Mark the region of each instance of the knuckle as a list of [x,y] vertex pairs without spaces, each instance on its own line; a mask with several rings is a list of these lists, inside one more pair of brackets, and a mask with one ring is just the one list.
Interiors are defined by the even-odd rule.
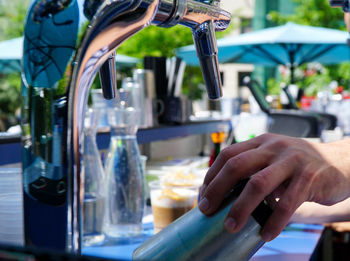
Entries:
[[281,199],[278,203],[278,207],[282,215],[287,216],[292,215],[293,211],[293,207],[292,209],[293,204],[291,204],[290,200],[286,199],[282,200]]
[[290,154],[290,161],[292,162],[296,162],[296,163],[301,161],[303,157],[302,155],[303,154],[298,151],[292,151]]
[[264,175],[256,174],[258,175],[254,175],[250,180],[247,185],[248,186],[250,187],[252,191],[254,191],[259,194],[264,193],[264,192],[268,185],[268,182]]
[[298,151],[294,150],[290,152],[288,158],[289,163],[294,162],[292,163],[297,163],[301,162],[302,158],[303,158],[302,153],[301,153]]
[[265,139],[269,139],[275,136],[274,134],[270,133],[265,133],[260,136]]
[[263,142],[270,140],[274,135],[270,133],[265,133],[260,135],[256,138],[262,141]]
[[227,163],[226,163],[229,170],[232,171],[239,169],[239,165],[241,164],[245,164],[240,161],[240,157],[234,157],[236,158],[232,158],[227,161]]
[[234,204],[231,208],[228,215],[229,216],[233,218],[234,218],[237,223],[237,228],[242,227],[244,223],[245,223],[249,216],[249,214],[242,206],[238,204]]
[[281,149],[282,150],[287,150],[285,149],[289,148],[289,144],[287,140],[283,139],[278,139],[277,141],[276,139],[275,145],[276,147]]
[[225,148],[221,151],[219,156],[220,156],[221,159],[225,162],[226,162],[231,158],[231,154],[230,147],[227,147]]
[[205,192],[205,197],[210,201],[215,200],[221,196],[222,194],[222,190],[217,186],[209,185]]

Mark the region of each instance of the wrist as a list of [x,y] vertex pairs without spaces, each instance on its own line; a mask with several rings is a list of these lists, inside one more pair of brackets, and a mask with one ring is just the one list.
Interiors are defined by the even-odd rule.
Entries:
[[[346,191],[345,197],[350,197],[350,139],[343,140],[329,143],[324,143],[314,144],[324,160],[330,165],[330,169],[334,169],[336,173],[344,178],[342,184],[338,184],[340,185],[339,189]],[[334,171],[330,171],[330,176]]]

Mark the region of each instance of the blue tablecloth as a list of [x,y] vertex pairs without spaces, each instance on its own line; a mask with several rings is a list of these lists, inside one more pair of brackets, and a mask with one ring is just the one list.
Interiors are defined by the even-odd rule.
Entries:
[[295,224],[290,224],[277,238],[272,241],[265,244],[254,256],[251,260],[256,261],[296,261],[308,261],[315,247],[323,229],[323,227],[319,225]]
[[[301,261],[308,260],[314,249],[321,234],[323,227],[318,225],[296,224],[290,224],[277,238],[270,242],[265,244],[254,256],[251,260],[256,261],[294,261],[296,260]],[[146,223],[144,226],[144,231],[142,235],[133,239],[124,239],[117,241],[108,241],[103,246],[87,247],[83,249],[83,254],[111,259],[122,260],[131,260],[133,251],[144,241],[153,235],[153,227],[152,223]]]

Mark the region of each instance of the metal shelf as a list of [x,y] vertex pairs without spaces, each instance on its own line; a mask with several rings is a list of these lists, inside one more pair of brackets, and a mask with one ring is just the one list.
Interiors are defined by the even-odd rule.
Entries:
[[[232,128],[230,120],[216,120],[214,121],[209,121],[193,122],[180,125],[167,125],[144,129],[140,129],[137,134],[137,139],[139,144],[149,143],[159,141],[182,137],[192,135],[196,135],[221,131],[228,131]],[[12,137],[10,138],[0,138],[0,165],[17,163],[21,161],[21,155],[20,136]],[[108,149],[110,137],[110,131],[104,131],[97,134],[97,142],[99,149]]]
[[[149,143],[159,141],[182,137],[192,135],[196,135],[215,132],[220,131],[227,131],[231,130],[231,120],[216,120],[214,121],[209,121],[193,122],[180,125],[167,125],[159,126],[154,128],[140,129],[137,134],[137,139],[139,144]],[[99,149],[104,149],[108,148],[109,144],[110,136],[110,131],[106,132],[102,132],[98,133],[97,137],[97,141]]]

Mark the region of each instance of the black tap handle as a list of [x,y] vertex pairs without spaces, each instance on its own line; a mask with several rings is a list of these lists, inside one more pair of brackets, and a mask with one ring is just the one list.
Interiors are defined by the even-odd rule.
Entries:
[[350,5],[349,0],[329,0],[330,5],[333,7],[342,7],[343,11],[346,12],[350,12]]
[[329,0],[330,5],[333,7],[342,7],[344,3],[344,0]]
[[199,27],[193,30],[193,36],[197,54],[199,60],[207,90],[209,98],[213,100],[220,98],[222,95],[221,77],[220,76],[218,58],[217,56],[218,52],[216,41],[214,26],[212,21],[207,21],[199,26]]
[[108,100],[113,99],[116,97],[117,84],[116,81],[116,73],[115,58],[115,54],[113,53],[104,63],[101,67],[99,73],[101,86],[104,98]]

